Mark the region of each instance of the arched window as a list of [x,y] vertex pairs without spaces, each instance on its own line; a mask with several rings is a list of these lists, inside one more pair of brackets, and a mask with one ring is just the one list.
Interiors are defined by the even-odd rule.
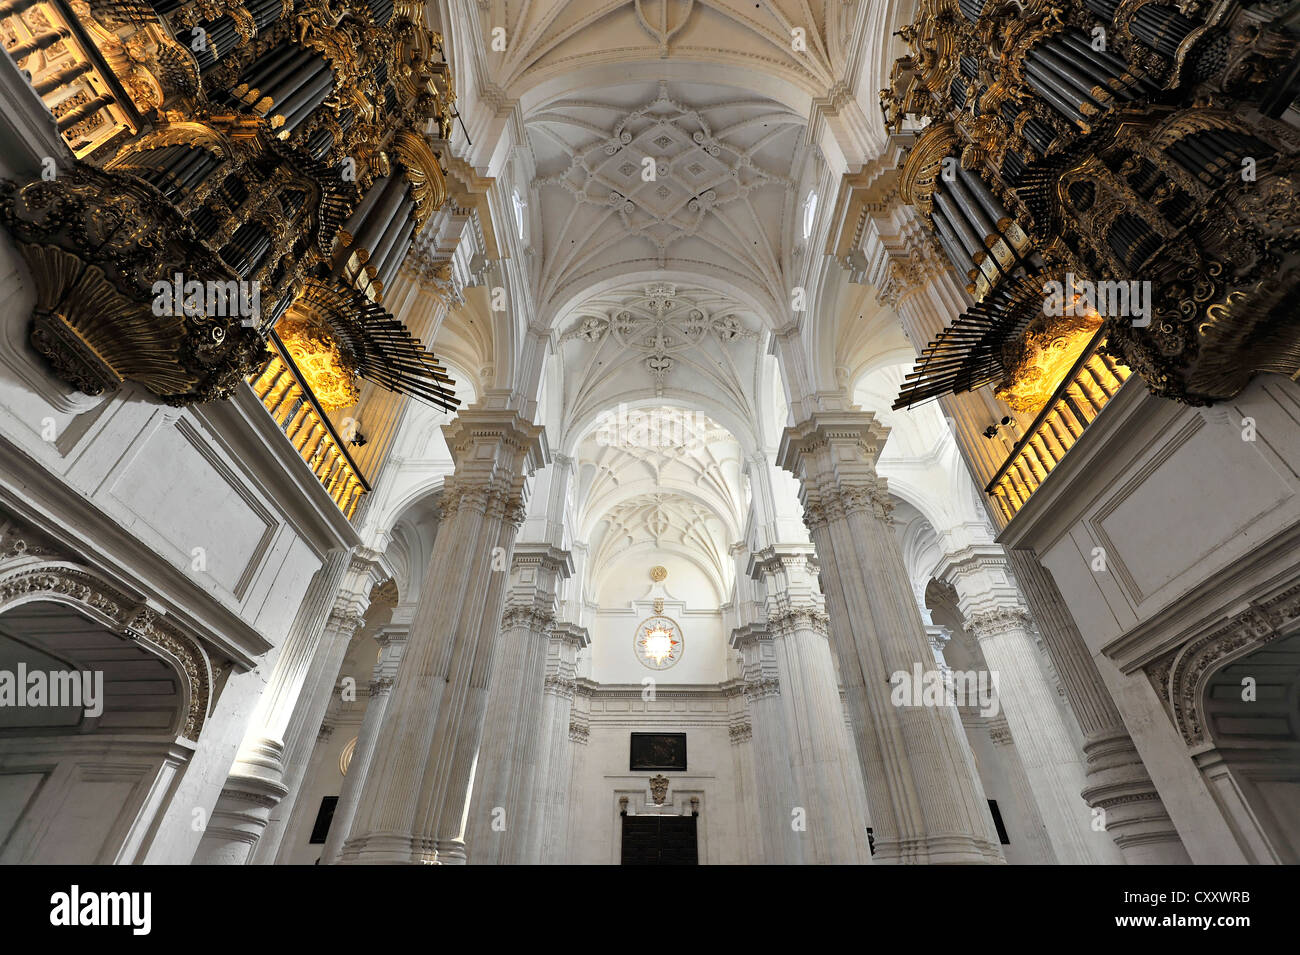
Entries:
[[809,239],[811,235],[815,218],[818,200],[818,197],[815,191],[810,191],[805,199],[803,204],[802,235],[804,240]]
[[511,197],[518,234],[521,241],[526,239],[525,214],[526,202],[521,199],[517,190],[514,190]]

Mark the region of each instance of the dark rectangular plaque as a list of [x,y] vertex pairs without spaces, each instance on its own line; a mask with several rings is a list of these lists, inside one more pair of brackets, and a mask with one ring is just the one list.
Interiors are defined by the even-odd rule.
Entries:
[[324,796],[322,800],[308,844],[316,845],[325,843],[335,810],[340,797],[336,796]]
[[685,733],[631,733],[630,760],[630,771],[687,771],[687,746]]

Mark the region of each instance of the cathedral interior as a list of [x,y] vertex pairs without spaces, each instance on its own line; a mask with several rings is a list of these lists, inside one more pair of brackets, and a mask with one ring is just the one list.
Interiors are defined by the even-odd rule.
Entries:
[[0,98],[0,863],[89,865],[698,864],[1266,865],[1300,861],[1300,1],[1248,0],[1,0]]

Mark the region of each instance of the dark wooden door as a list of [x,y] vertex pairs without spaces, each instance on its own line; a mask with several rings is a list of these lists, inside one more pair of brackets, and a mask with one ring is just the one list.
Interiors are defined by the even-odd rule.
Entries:
[[640,816],[624,815],[622,819],[622,865],[698,865],[697,816],[647,815]]

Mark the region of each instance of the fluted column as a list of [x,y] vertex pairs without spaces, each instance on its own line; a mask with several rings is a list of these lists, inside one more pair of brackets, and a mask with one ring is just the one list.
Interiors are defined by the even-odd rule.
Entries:
[[864,801],[853,793],[864,785],[856,754],[846,743],[838,681],[828,639],[827,621],[810,547],[779,548],[771,545],[752,555],[748,571],[765,585],[767,622],[772,638],[781,705],[785,718],[794,805],[804,810],[807,830],[797,834],[804,864],[870,863],[865,816],[855,816],[855,810]]
[[1006,719],[1057,860],[1063,864],[1117,863],[1122,861],[1109,839],[1091,828],[1091,813],[1080,796],[1084,774],[1081,754],[1076,748],[1054,693],[1042,669],[1029,615],[1010,576],[1006,554],[998,544],[973,545],[943,559],[936,575],[954,586],[968,629],[975,635],[989,670],[996,675],[996,697]]
[[1190,859],[1088,649],[1052,577],[1031,551],[1010,550],[1008,554],[1017,580],[1039,626],[1039,630],[1084,736],[1085,777],[1081,797],[1093,810],[1094,825],[1105,829],[1129,864],[1190,864]]
[[[574,697],[568,730],[569,739],[573,745],[571,752],[570,786],[584,778],[586,767],[590,737],[590,712],[592,695],[598,684],[580,676],[575,679]],[[579,799],[571,799],[567,811],[566,839],[562,852],[564,863],[573,861],[576,854],[572,848],[575,837],[580,839],[586,830],[589,821],[581,816],[583,801]]]
[[768,864],[796,864],[802,862],[803,844],[800,835],[792,826],[794,809],[797,805],[790,756],[792,743],[788,736],[789,727],[780,697],[781,692],[776,650],[771,632],[762,624],[750,624],[733,630],[730,641],[731,647],[742,654],[744,689],[749,711],[749,722],[752,738],[756,799],[762,845],[762,860]]
[[338,646],[345,647],[361,621],[369,591],[358,605],[346,583],[358,573],[350,553],[333,554],[313,578],[271,672],[193,860],[194,864],[243,864],[248,862],[274,811],[300,780],[320,719],[309,727],[305,757],[291,729],[300,728],[293,718],[305,712],[304,686],[311,688],[313,665],[327,668],[330,660],[341,662]]
[[877,845],[876,863],[997,863],[1002,859],[985,798],[952,706],[894,706],[891,700],[890,674],[931,666],[933,657],[889,516],[890,505],[885,482],[875,473],[875,463],[889,431],[869,413],[855,410],[818,411],[784,433],[777,462],[799,478],[806,522],[821,565],[832,637],[845,687]]
[[568,812],[574,744],[569,733],[575,691],[576,659],[578,652],[591,644],[586,628],[565,622],[557,622],[552,628],[547,650],[542,711],[539,727],[540,748],[533,792],[527,802],[529,813],[526,821],[529,843],[524,861],[531,863],[563,863],[567,840]]
[[273,810],[266,830],[256,844],[251,859],[254,864],[272,864],[299,814],[295,811],[302,781],[311,763],[319,728],[336,690],[339,673],[356,631],[364,626],[363,618],[370,605],[370,596],[374,587],[388,576],[381,553],[359,546],[353,552],[320,643],[299,696],[285,736],[284,783],[289,793]]
[[464,828],[475,760],[482,733],[490,671],[506,595],[505,576],[493,567],[508,566],[524,511],[525,478],[543,461],[542,429],[512,411],[479,406],[463,411],[443,429],[457,466],[454,475],[445,482],[441,503],[441,522],[376,753],[364,786],[352,833],[339,861],[363,863],[465,863]]
[[764,861],[760,815],[757,799],[758,778],[754,768],[753,728],[745,692],[745,680],[735,679],[722,684],[729,703],[729,721],[728,728],[738,805],[740,809],[741,854],[738,860],[740,864],[757,864]]
[[495,650],[482,740],[479,753],[468,827],[468,853],[472,864],[520,864],[528,862],[532,835],[529,828],[539,754],[548,647],[555,618],[557,583],[572,572],[571,555],[550,545],[517,543],[511,572],[512,583]]
[[404,653],[409,633],[409,624],[390,624],[377,631],[375,638],[380,647],[380,655],[369,684],[366,708],[353,753],[321,856],[323,865],[336,862],[351,831],[361,794],[370,769],[398,670]]

